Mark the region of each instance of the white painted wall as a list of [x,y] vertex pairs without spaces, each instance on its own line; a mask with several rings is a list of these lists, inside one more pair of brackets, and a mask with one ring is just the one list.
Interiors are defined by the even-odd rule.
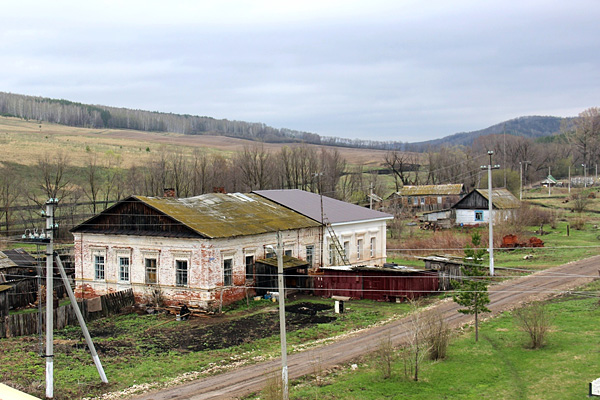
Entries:
[[[347,256],[351,265],[383,265],[386,261],[386,220],[381,220],[377,221],[366,221],[331,225],[342,247],[344,247],[344,242],[349,242],[349,246],[350,252]],[[329,245],[331,241],[328,231],[325,229],[324,253],[323,262],[324,266],[330,266],[329,259]],[[362,238],[363,247],[359,259],[357,248],[357,241]],[[375,247],[372,257],[370,247],[371,239],[375,239]]]

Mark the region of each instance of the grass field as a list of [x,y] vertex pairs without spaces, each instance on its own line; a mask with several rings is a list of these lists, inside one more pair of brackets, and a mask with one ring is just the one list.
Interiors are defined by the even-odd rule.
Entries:
[[[89,323],[89,329],[110,383],[106,386],[102,386],[78,327],[69,327],[55,332],[55,354],[54,363],[56,399],[75,399],[124,389],[134,385],[152,384],[156,386],[168,384],[174,379],[179,381],[207,374],[212,374],[244,364],[262,361],[280,355],[278,328],[277,304],[267,301],[251,302],[251,309],[246,308],[245,302],[230,310],[222,317],[211,320],[195,318],[189,321],[177,322],[173,316],[129,314],[111,318],[106,318]],[[404,315],[409,309],[408,304],[378,303],[367,301],[351,301],[346,308],[347,312],[341,315],[334,314],[332,309],[321,311],[319,315],[330,318],[337,317],[335,321],[323,324],[295,322],[288,321],[288,347],[290,352],[303,350],[322,343],[329,338]],[[0,381],[37,396],[43,397],[45,360],[38,355],[40,346],[37,335],[0,340]],[[259,325],[241,334],[242,328],[235,329],[235,320],[250,328],[248,317],[259,317]],[[252,329],[259,329],[261,324],[270,328],[266,337],[257,337],[253,340]],[[225,337],[239,338],[241,336],[249,338],[243,343],[230,346],[225,341]],[[311,302],[333,307],[333,300],[316,300]],[[288,319],[294,320],[288,312]]]
[[394,373],[390,379],[383,379],[372,358],[366,358],[357,363],[358,370],[352,371],[349,364],[319,380],[320,386],[315,383],[314,377],[298,382],[291,390],[291,399],[395,399],[428,400],[454,399],[458,400],[495,399],[517,400],[534,399],[557,400],[587,398],[588,383],[600,376],[598,357],[600,353],[600,332],[597,328],[600,323],[599,291],[600,285],[598,281],[585,288],[579,296],[572,295],[559,297],[547,302],[552,328],[548,336],[547,343],[542,349],[532,350],[526,347],[527,340],[524,333],[518,330],[511,313],[507,313],[483,323],[480,328],[480,341],[475,343],[473,330],[469,328],[453,337],[446,360],[434,362],[426,361],[422,365],[418,383],[404,376],[404,364],[399,360],[394,363]]

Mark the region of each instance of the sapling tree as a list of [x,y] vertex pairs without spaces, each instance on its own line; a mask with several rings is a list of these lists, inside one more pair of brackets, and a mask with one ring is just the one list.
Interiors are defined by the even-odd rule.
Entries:
[[463,276],[461,281],[454,281],[455,291],[453,299],[458,305],[465,307],[457,311],[464,314],[474,314],[475,318],[475,335],[476,343],[478,340],[478,324],[479,314],[485,312],[491,312],[486,306],[490,302],[488,294],[488,279],[484,276],[483,257],[485,250],[479,247],[481,241],[481,237],[478,233],[474,233],[471,238],[472,248],[468,244],[464,251],[465,255],[463,262],[462,272]]

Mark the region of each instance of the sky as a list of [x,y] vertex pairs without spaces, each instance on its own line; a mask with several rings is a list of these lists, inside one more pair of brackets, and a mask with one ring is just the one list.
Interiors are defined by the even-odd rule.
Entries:
[[84,103],[257,122],[271,126],[347,138],[417,142],[480,129],[520,116],[531,115],[573,116],[590,107],[600,106],[600,1],[594,0],[489,0],[416,1],[392,0],[293,0],[200,0],[40,1],[22,0],[3,2],[0,15],[0,91],[70,100]]

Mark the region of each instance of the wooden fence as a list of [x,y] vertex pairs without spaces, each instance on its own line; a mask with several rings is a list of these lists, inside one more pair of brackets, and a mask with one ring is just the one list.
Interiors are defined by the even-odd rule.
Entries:
[[[44,311],[40,317],[38,312],[24,314],[12,314],[0,319],[0,338],[20,336],[36,334],[40,331],[40,321],[41,323],[41,331],[45,332],[45,322],[46,316]],[[134,304],[134,298],[132,289],[124,291],[108,294],[101,297],[102,310],[95,312],[88,311],[88,299],[77,303],[86,321],[92,320],[121,312],[123,308]],[[53,324],[55,329],[61,329],[69,325],[77,325],[78,323],[75,311],[73,309],[71,304],[59,307],[54,310],[54,320]]]

